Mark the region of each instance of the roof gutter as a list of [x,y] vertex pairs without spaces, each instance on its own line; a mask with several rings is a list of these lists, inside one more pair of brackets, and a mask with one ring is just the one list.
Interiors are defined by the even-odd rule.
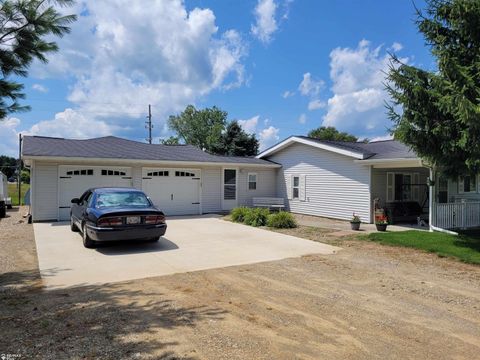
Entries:
[[282,165],[271,162],[265,164],[251,163],[227,162],[211,162],[189,161],[176,160],[178,161],[133,159],[105,158],[97,158],[75,157],[64,157],[42,156],[23,155],[22,158],[27,165],[30,165],[30,160],[50,162],[70,162],[98,164],[122,164],[131,166],[135,164],[158,166],[228,166],[247,167],[270,168],[280,168]]
[[421,159],[417,158],[388,158],[384,159],[376,159],[354,160],[355,164],[356,163],[368,165],[372,165],[375,167],[396,167],[400,166],[407,167],[425,167]]

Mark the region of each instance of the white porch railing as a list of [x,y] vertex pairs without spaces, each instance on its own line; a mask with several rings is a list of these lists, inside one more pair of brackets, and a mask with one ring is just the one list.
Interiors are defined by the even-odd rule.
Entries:
[[459,228],[465,228],[480,227],[480,202],[457,202],[455,203],[448,203],[436,204],[434,215],[434,225],[440,228],[448,229]]

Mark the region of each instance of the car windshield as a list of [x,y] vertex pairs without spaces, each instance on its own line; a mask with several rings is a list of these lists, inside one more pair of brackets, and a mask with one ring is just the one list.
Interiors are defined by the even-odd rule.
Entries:
[[149,207],[150,203],[146,196],[140,192],[127,192],[123,191],[121,192],[109,192],[98,194],[96,200],[95,208],[118,207]]

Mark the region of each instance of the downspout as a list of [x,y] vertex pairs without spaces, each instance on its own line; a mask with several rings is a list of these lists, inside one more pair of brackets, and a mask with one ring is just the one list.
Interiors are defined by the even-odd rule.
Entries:
[[433,232],[435,227],[434,226],[432,221],[433,221],[434,216],[433,212],[434,210],[433,203],[434,185],[435,181],[434,172],[432,167],[430,167],[429,170],[429,221],[429,228],[430,232]]

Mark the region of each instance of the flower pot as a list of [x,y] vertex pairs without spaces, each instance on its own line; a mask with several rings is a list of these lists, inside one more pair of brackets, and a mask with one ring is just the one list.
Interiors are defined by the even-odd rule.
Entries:
[[387,228],[388,224],[376,224],[376,227],[377,231],[385,232]]
[[358,222],[350,222],[351,226],[351,230],[353,230],[358,231],[360,228],[360,224],[362,223]]

